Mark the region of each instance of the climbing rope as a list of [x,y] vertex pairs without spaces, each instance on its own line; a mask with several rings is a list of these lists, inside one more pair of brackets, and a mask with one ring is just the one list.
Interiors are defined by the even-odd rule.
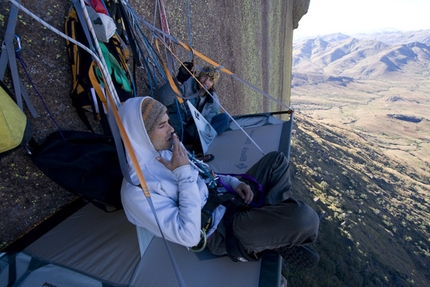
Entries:
[[62,130],[56,121],[45,101],[43,97],[39,92],[31,78],[27,70],[27,65],[24,61],[20,55],[21,47],[21,45],[15,52],[16,58],[20,63],[28,80],[39,98],[41,101],[45,109],[49,116],[49,117],[56,127],[63,140],[66,141],[66,140],[63,134]]
[[[193,42],[191,26],[191,19],[190,4],[189,0],[186,0],[187,12],[188,31],[189,35],[189,46],[191,47],[193,46]],[[194,60],[193,59],[193,54],[194,53],[190,52],[190,61]]]

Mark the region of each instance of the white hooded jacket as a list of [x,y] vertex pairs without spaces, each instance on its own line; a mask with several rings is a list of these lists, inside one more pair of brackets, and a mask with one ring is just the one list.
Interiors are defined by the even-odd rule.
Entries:
[[[150,140],[143,123],[141,111],[141,104],[145,97],[136,97],[126,101],[119,110],[120,116],[143,173],[161,228],[166,239],[172,242],[188,247],[196,245],[200,241],[201,218],[201,209],[206,203],[208,196],[208,190],[204,181],[199,175],[197,168],[191,163],[171,171],[155,158],[161,156],[169,161],[172,154],[168,149],[160,152],[155,150]],[[161,236],[160,232],[149,204],[141,188],[131,184],[124,179],[121,190],[121,197],[125,213],[129,221],[135,225],[143,227],[156,236]],[[212,229],[208,231],[208,236],[215,230],[225,211],[224,206],[219,206],[213,214],[213,224]],[[241,182],[236,178],[229,176],[222,176],[223,182],[235,189]],[[132,182],[137,185],[139,181],[130,159],[127,154],[130,175]]]

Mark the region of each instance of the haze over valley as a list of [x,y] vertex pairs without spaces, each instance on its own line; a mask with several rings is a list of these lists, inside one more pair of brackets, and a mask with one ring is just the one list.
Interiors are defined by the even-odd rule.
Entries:
[[321,122],[357,131],[363,138],[384,148],[386,153],[394,158],[408,162],[417,169],[422,176],[429,178],[430,160],[430,96],[430,30],[414,32],[391,32],[368,35],[358,35],[353,37],[341,34],[328,35],[317,38],[303,39],[294,44],[293,53],[293,71],[291,103],[296,111]]
[[395,32],[352,36],[337,34],[299,40],[294,43],[291,101],[295,114],[295,127],[291,152],[293,171],[293,185],[296,193],[312,202],[321,215],[320,235],[316,247],[321,257],[320,265],[313,272],[294,270],[286,275],[291,286],[428,286],[430,279],[430,241],[430,203],[429,199],[430,191],[430,88],[429,77],[430,49],[430,30],[406,33]]

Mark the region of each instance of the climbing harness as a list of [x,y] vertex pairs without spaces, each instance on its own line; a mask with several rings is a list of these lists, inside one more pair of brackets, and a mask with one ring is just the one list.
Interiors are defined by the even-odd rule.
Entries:
[[[206,234],[212,223],[212,214],[216,208],[221,205],[226,206],[227,210],[223,218],[227,228],[232,228],[232,223],[233,217],[239,212],[247,211],[251,207],[260,207],[264,205],[264,193],[261,184],[259,184],[255,178],[246,174],[215,174],[209,170],[208,166],[195,158],[194,155],[188,152],[189,159],[198,169],[200,175],[206,182],[208,188],[209,196],[205,205],[201,211],[201,238],[199,243],[190,249],[195,252],[200,252],[206,247],[207,239],[207,234]],[[251,183],[257,185],[257,193],[253,196],[257,198],[257,202],[252,202],[247,206],[239,199],[236,192],[229,186],[224,183],[218,175],[222,175],[237,176],[247,180]],[[228,240],[231,251],[229,253],[234,254],[238,252],[242,258],[243,256],[244,249],[240,247],[241,245],[233,235],[232,231],[231,233],[228,233]],[[226,192],[221,192],[220,188],[225,188]],[[246,262],[252,260],[252,258],[247,258]],[[233,257],[237,257],[236,255],[232,255]]]

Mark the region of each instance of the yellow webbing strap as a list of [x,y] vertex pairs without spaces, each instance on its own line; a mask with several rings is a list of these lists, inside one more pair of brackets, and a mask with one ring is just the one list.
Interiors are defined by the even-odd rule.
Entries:
[[120,118],[118,111],[115,107],[113,99],[111,93],[110,95],[110,90],[106,90],[108,91],[108,96],[109,104],[113,107],[112,110],[122,139],[132,162],[134,168],[138,177],[139,181],[140,184],[144,194],[146,197],[150,197],[150,194],[143,174],[139,164],[137,158],[127,134]]
[[[222,66],[220,65],[203,54],[193,49],[188,45],[178,40],[179,43],[182,47],[191,52],[203,60],[210,64],[216,68]],[[223,67],[221,67],[220,70],[230,75],[234,74],[234,73]]]
[[88,73],[91,83],[98,97],[102,103],[105,109],[105,111],[109,111],[108,110],[106,99],[103,92],[101,88],[101,85],[98,78],[97,78],[95,69],[97,68],[96,62],[93,61],[90,66]]
[[[143,174],[132,146],[127,134],[121,120],[113,98],[114,98],[112,94],[110,89],[106,88],[107,99],[109,102],[109,104],[112,108],[113,115],[125,147],[130,157],[132,163],[137,175],[139,182],[144,194],[147,198],[150,197],[150,194]],[[102,73],[104,84],[108,87],[107,82],[103,73]]]
[[[162,62],[163,68],[167,77],[169,83],[174,92],[177,94],[177,98],[180,104],[182,104],[184,101],[182,97],[181,98],[181,94],[174,81],[169,70],[168,71],[167,65],[161,56],[160,58]],[[160,54],[161,55],[158,42],[158,39],[155,40],[157,41],[155,41],[157,49]]]

